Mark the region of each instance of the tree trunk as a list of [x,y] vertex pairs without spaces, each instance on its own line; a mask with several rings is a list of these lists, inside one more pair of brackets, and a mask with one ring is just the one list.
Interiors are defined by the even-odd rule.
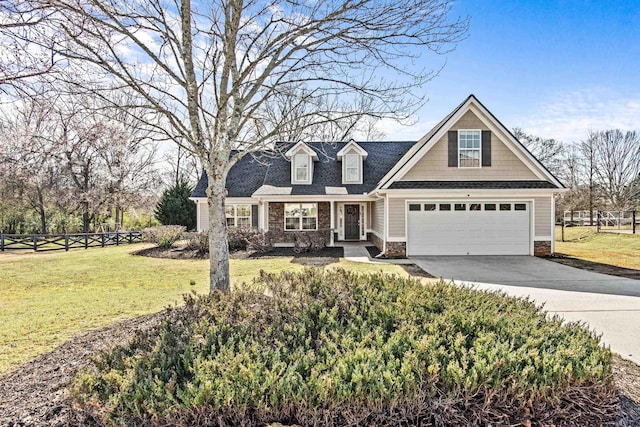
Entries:
[[230,288],[229,255],[226,223],[225,210],[225,190],[224,179],[216,178],[215,173],[208,171],[208,190],[209,228],[208,232],[209,238],[210,278],[210,294],[216,291],[229,292]]
[[82,208],[83,228],[83,233],[88,233],[90,228],[89,206],[89,202],[82,202]]
[[44,204],[44,200],[43,196],[42,191],[39,187],[37,191],[38,195],[38,205],[39,203],[38,209],[40,217],[41,223],[41,233],[43,234],[47,234],[47,222],[45,209]]

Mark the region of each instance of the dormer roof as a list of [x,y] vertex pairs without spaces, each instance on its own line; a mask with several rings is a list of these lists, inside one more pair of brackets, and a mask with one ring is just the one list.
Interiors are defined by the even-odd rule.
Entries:
[[290,160],[291,160],[293,156],[301,151],[311,156],[314,161],[318,161],[319,159],[317,152],[313,150],[310,146],[305,143],[301,141],[292,147],[285,153],[285,157]]
[[337,153],[337,159],[342,162],[343,156],[351,151],[355,151],[358,154],[364,159],[366,159],[368,155],[367,151],[365,150],[352,139],[339,151]]

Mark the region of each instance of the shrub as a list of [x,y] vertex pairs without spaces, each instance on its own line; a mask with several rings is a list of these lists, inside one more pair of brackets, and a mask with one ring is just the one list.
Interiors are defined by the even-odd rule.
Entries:
[[190,230],[195,229],[197,220],[196,205],[190,198],[193,188],[186,180],[182,179],[164,191],[155,209],[155,216],[163,225],[181,225]]
[[71,393],[89,415],[116,425],[156,424],[169,425],[264,425],[272,422],[306,425],[598,425],[614,420],[617,414],[616,394],[611,380],[611,352],[598,346],[598,338],[581,325],[548,317],[530,301],[455,286],[442,282],[423,285],[418,281],[379,274],[359,275],[340,270],[307,270],[302,273],[264,274],[240,291],[203,297],[188,297],[184,308],[174,309],[156,329],[137,335],[131,344],[98,355],[92,368],[84,370],[76,379]]
[[280,240],[277,234],[272,231],[267,231],[263,233],[254,233],[247,238],[247,249],[255,251],[261,253],[267,253],[272,251],[274,247],[273,244],[275,240]]
[[294,235],[294,252],[296,253],[317,252],[326,247],[327,241],[326,232],[322,230],[313,231],[297,232]]
[[241,228],[235,227],[229,227],[227,232],[229,251],[246,250],[248,242],[246,241],[255,233],[250,229]]
[[186,233],[183,237],[187,242],[186,248],[189,250],[194,250],[201,254],[209,253],[209,237],[207,232],[192,232],[190,233]]
[[185,230],[185,226],[171,225],[167,225],[165,226],[159,226],[147,228],[142,231],[144,241],[156,244],[158,247],[165,248],[171,248],[181,237]]

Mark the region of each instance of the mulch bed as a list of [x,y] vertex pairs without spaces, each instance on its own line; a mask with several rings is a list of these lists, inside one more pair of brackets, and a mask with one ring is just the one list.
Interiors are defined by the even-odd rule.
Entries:
[[0,377],[0,426],[77,426],[86,425],[90,422],[72,408],[66,388],[77,371],[89,364],[91,356],[97,352],[125,342],[132,337],[136,330],[149,328],[162,318],[164,311],[155,314],[142,316],[118,322],[99,330],[89,332],[70,340],[49,353],[44,354],[21,366],[14,371]]
[[[399,264],[399,266],[405,270],[409,274],[415,277],[430,278],[435,278],[435,277],[414,264]],[[376,246],[365,246],[371,258],[375,259],[381,252]],[[381,259],[386,259],[385,257]]]
[[133,255],[167,259],[209,259],[209,254],[205,252],[201,252],[196,250],[192,250],[182,247],[168,248],[152,247],[132,252]]
[[251,252],[247,252],[247,258],[272,258],[285,257],[306,258],[323,257],[340,258],[344,256],[344,251],[342,247],[326,247],[319,250],[296,254],[291,247],[276,247],[267,253]]
[[[273,259],[285,257],[294,257],[293,262],[305,265],[314,266],[322,266],[337,262],[345,255],[342,247],[327,247],[317,251],[296,254],[291,247],[277,247],[266,253],[242,250],[230,252],[230,259]],[[208,253],[190,249],[183,247],[167,248],[152,247],[133,252],[133,255],[167,259],[208,259]]]
[[545,259],[565,265],[582,269],[594,272],[632,279],[640,280],[640,270],[633,269],[615,266],[613,265],[599,263],[571,257],[563,254],[555,254],[551,256],[545,257]]

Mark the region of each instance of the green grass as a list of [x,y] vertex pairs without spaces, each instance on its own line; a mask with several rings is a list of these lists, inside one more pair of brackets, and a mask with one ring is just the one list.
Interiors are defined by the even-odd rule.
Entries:
[[[78,334],[105,326],[115,321],[158,311],[169,305],[182,303],[182,295],[192,292],[208,293],[208,260],[179,260],[150,258],[130,255],[145,246],[139,245],[74,250],[67,252],[31,253],[0,253],[0,358],[0,375],[37,356],[52,349]],[[292,262],[292,258],[266,259],[232,259],[230,263],[232,285],[236,286],[257,276],[260,270],[274,272],[303,270],[303,265]],[[382,271],[407,275],[400,267],[392,265],[375,265],[352,263],[342,259],[336,264],[353,271]]]
[[640,234],[635,235],[615,233],[597,233],[594,227],[565,227],[565,241],[561,242],[562,236],[561,227],[557,227],[555,249],[557,253],[594,262],[628,268],[640,270]]

